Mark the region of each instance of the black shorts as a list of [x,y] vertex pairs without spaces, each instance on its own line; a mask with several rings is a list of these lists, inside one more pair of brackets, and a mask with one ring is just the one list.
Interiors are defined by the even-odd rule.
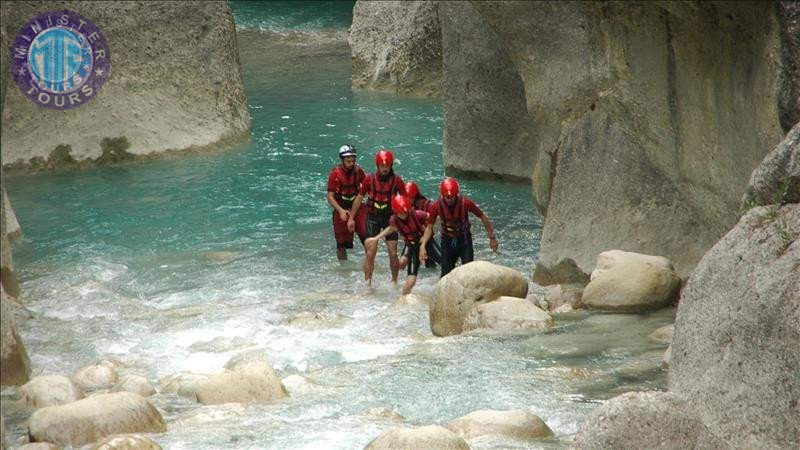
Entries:
[[[384,229],[389,226],[389,222],[391,215],[387,214],[377,214],[369,213],[367,217],[367,223],[366,225],[368,238],[376,236]],[[385,236],[385,240],[390,241],[398,241],[398,234],[396,231]]]
[[420,263],[419,255],[420,243],[409,244],[407,242],[402,255],[408,258],[407,269],[407,276],[417,276],[421,262]]
[[458,259],[464,264],[473,261],[474,256],[471,232],[461,233],[458,237],[452,237],[441,234],[441,276],[443,277],[453,270]]

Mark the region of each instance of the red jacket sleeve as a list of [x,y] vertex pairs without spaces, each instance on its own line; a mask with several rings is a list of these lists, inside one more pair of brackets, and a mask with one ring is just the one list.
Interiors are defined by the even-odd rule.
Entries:
[[367,195],[369,188],[371,184],[372,175],[366,175],[362,181],[360,186],[359,193],[359,194],[363,196]]
[[464,197],[464,205],[467,210],[468,211],[473,213],[476,217],[480,218],[484,215],[482,211],[474,201],[467,197]]
[[406,195],[405,188],[405,184],[401,176],[397,175],[395,178],[396,192],[396,194]]
[[339,181],[335,167],[330,173],[328,178],[327,187],[327,192],[337,192],[339,189]]
[[438,218],[439,208],[438,202],[433,202],[430,206],[428,210],[428,217],[427,224],[431,225],[435,225],[436,219]]

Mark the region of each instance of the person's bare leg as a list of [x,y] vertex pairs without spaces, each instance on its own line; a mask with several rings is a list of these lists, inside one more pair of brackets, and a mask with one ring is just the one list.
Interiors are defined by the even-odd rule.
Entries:
[[397,283],[398,276],[399,270],[399,262],[397,252],[397,247],[398,243],[397,239],[392,241],[386,241],[392,278],[392,283]]
[[414,286],[417,278],[415,275],[410,275],[406,277],[403,288],[402,293],[402,295],[406,295],[410,293]]
[[399,268],[400,270],[405,269],[406,266],[409,260],[408,257],[404,256],[401,256],[399,259]]
[[337,249],[337,258],[339,261],[343,261],[347,260],[347,253],[345,248],[340,247],[338,248]]
[[378,246],[378,242],[374,242],[365,246],[366,253],[363,268],[364,268],[365,280],[367,285],[371,285],[372,277],[374,269],[374,264]]

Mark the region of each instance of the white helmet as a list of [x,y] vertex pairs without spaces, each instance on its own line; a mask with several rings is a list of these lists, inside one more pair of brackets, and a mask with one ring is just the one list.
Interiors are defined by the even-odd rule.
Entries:
[[342,145],[339,149],[338,154],[340,158],[343,158],[349,156],[356,156],[356,150],[355,146],[345,144],[347,145]]

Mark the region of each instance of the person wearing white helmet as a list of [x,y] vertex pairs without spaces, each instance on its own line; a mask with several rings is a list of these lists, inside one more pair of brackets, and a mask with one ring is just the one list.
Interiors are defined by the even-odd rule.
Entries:
[[[341,163],[335,166],[329,174],[327,186],[327,200],[333,209],[332,224],[337,247],[337,258],[341,261],[347,260],[347,249],[353,248],[354,231],[348,230],[348,222],[353,201],[358,193],[361,183],[366,176],[365,172],[356,162],[357,155],[355,145],[342,145],[339,149],[338,153]],[[364,228],[364,220],[353,219],[361,225],[355,227],[363,244],[365,231],[359,229]]]

